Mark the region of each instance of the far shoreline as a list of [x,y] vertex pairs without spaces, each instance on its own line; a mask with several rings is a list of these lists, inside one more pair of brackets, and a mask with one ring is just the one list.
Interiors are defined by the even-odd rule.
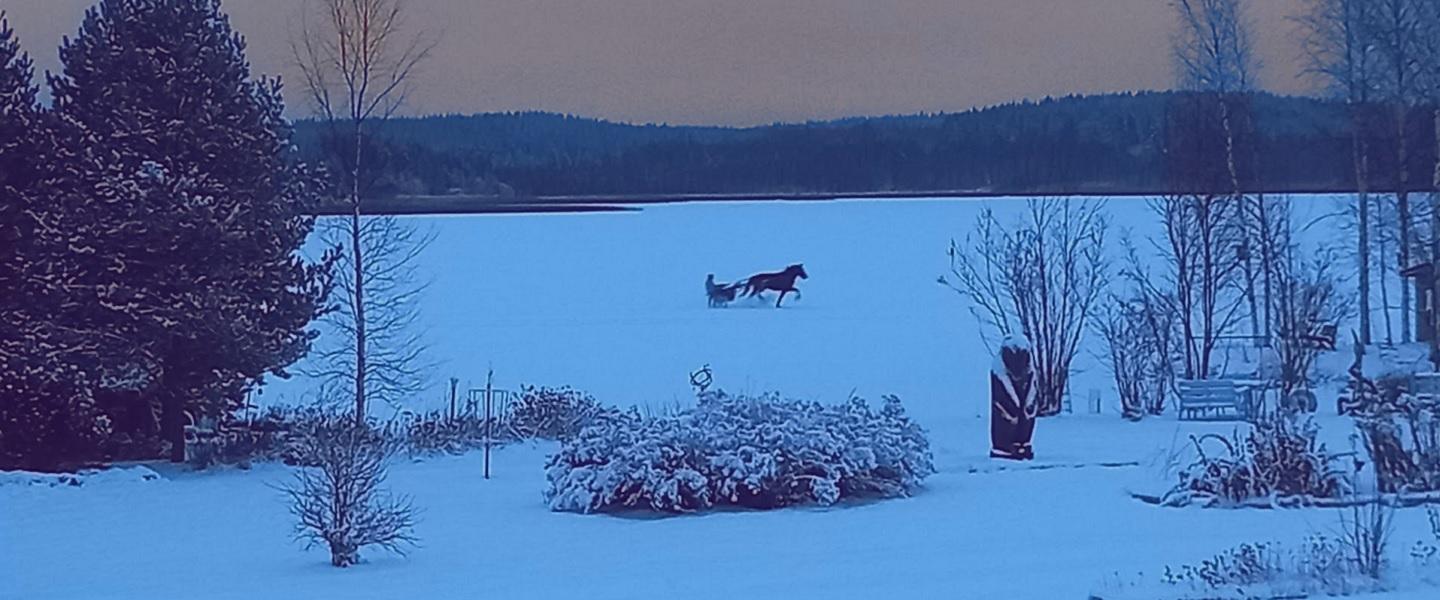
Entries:
[[[1085,189],[1069,191],[1022,190],[946,190],[847,192],[768,192],[700,194],[617,194],[546,196],[419,195],[366,200],[361,213],[368,215],[416,216],[431,215],[540,214],[557,214],[630,212],[642,210],[643,206],[711,202],[825,202],[853,200],[969,199],[1039,197],[1093,197],[1138,198],[1163,196],[1168,192],[1149,190],[1120,190]],[[1354,194],[1354,190],[1335,187],[1297,190],[1269,190],[1245,193],[1275,195],[1319,195]],[[324,206],[313,211],[314,216],[338,216],[350,214],[350,208],[342,206]],[[1394,193],[1387,190],[1368,190],[1373,194]],[[1417,193],[1429,192],[1417,189]]]

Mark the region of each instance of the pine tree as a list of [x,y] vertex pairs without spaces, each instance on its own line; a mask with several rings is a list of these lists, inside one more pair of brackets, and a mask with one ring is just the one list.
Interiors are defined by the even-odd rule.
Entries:
[[88,337],[68,329],[50,313],[63,286],[47,272],[49,265],[33,242],[39,220],[50,205],[41,202],[52,163],[48,158],[49,123],[38,104],[31,60],[20,49],[18,40],[0,12],[0,291],[0,409],[0,468],[49,469],[74,456],[94,452],[103,432],[103,423],[90,395],[82,362],[86,355]]
[[4,201],[0,206],[0,249],[5,251],[0,267],[0,283],[10,284],[7,288],[14,287],[16,264],[15,246],[21,238],[22,192],[27,192],[37,178],[35,171],[34,133],[39,110],[36,100],[38,89],[33,83],[33,63],[21,50],[18,41],[3,12],[0,12],[0,195]]
[[133,343],[129,355],[107,357],[105,379],[139,384],[159,411],[161,436],[170,443],[172,460],[183,460],[185,423],[203,417],[223,418],[242,404],[245,394],[269,374],[286,377],[285,369],[306,353],[315,334],[309,324],[324,311],[330,261],[306,262],[299,252],[314,223],[304,215],[320,181],[295,162],[278,82],[251,78],[242,38],[232,30],[217,0],[105,0],[88,11],[79,34],[62,45],[63,75],[51,79],[55,111],[62,122],[63,146],[75,153],[74,193],[60,195],[65,218],[54,246],[66,245],[81,297],[68,319],[87,328],[121,333]]

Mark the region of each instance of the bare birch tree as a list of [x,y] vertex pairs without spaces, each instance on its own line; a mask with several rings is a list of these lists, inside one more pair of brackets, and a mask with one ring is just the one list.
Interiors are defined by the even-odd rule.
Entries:
[[[1420,32],[1417,53],[1419,57],[1419,85],[1429,103],[1436,147],[1430,185],[1430,224],[1429,257],[1432,265],[1440,265],[1440,0],[1419,0],[1417,15]],[[1427,296],[1416,300],[1429,306],[1434,330],[1430,332],[1432,364],[1440,371],[1440,318],[1433,318],[1440,303],[1440,277],[1435,277]]]
[[[1220,157],[1203,156],[1209,146],[1203,139],[1195,143],[1198,149],[1171,159],[1173,191],[1185,196],[1163,200],[1155,206],[1164,214],[1172,249],[1180,236],[1197,235],[1203,250],[1216,254],[1204,260],[1234,260],[1239,276],[1233,282],[1247,306],[1252,342],[1262,343],[1271,322],[1268,297],[1274,278],[1273,222],[1270,216],[1275,202],[1260,194],[1246,195],[1246,174],[1255,172],[1258,157],[1252,147],[1248,152],[1240,147],[1253,129],[1249,106],[1260,64],[1253,47],[1252,26],[1244,0],[1173,0],[1179,26],[1172,45],[1178,86],[1198,97],[1181,108],[1198,113],[1174,122],[1193,131],[1183,134],[1203,138],[1212,118],[1219,127]],[[1218,305],[1229,281],[1195,281],[1198,296],[1184,299],[1191,309],[1202,311],[1194,316],[1198,329],[1187,333],[1187,337],[1199,332],[1200,339],[1187,342],[1190,376],[1207,377],[1210,353],[1223,329],[1216,330]],[[1220,180],[1206,175],[1207,164],[1218,158],[1222,163]],[[1229,269],[1202,268],[1196,275],[1207,277]],[[1186,233],[1170,227],[1180,225],[1199,226],[1203,229]],[[1218,247],[1214,244],[1233,244],[1233,248]],[[1206,239],[1213,234],[1226,234],[1216,239]]]
[[[1373,0],[1374,5],[1368,15],[1372,22],[1366,27],[1369,42],[1373,45],[1378,63],[1378,88],[1381,96],[1390,107],[1394,117],[1395,162],[1394,191],[1397,214],[1397,258],[1393,268],[1398,272],[1411,266],[1414,222],[1409,198],[1410,188],[1409,116],[1420,92],[1421,11],[1420,0]],[[1412,342],[1412,326],[1411,295],[1409,286],[1401,286],[1401,342]]]
[[[325,400],[345,397],[350,391],[361,390],[368,405],[380,402],[400,410],[405,402],[423,391],[432,368],[419,319],[419,301],[428,284],[417,271],[418,259],[434,238],[433,231],[408,226],[395,216],[364,216],[357,224],[349,218],[322,219],[319,224],[320,239],[329,247],[345,247],[358,242],[361,251],[340,253],[335,272],[336,308],[323,318],[328,333],[340,335],[320,336],[302,372],[321,381],[320,397]],[[355,257],[365,257],[357,270]],[[357,412],[357,419],[364,419],[364,412]],[[356,359],[363,351],[363,362]]]
[[1184,374],[1185,379],[1205,379],[1212,375],[1212,356],[1219,342],[1241,319],[1244,293],[1237,293],[1242,270],[1235,251],[1244,239],[1245,233],[1235,216],[1234,199],[1231,195],[1177,194],[1150,200],[1151,209],[1162,221],[1163,237],[1153,242],[1155,249],[1165,260],[1168,271],[1162,275],[1173,291],[1175,310],[1180,321]]
[[[422,34],[407,34],[404,18],[409,4],[404,0],[316,0],[316,4],[305,3],[300,32],[292,41],[292,52],[317,115],[328,127],[326,144],[342,176],[348,216],[338,230],[331,228],[329,239],[343,243],[348,282],[343,283],[346,309],[336,314],[347,322],[339,328],[349,337],[353,365],[347,378],[334,370],[334,361],[320,361],[333,382],[341,378],[352,385],[356,421],[364,422],[368,395],[373,388],[396,394],[410,386],[402,381],[413,374],[413,365],[402,364],[415,358],[409,338],[398,330],[414,322],[400,313],[413,309],[412,287],[399,285],[407,279],[399,273],[409,270],[425,239],[391,217],[367,217],[361,204],[373,177],[366,151],[374,146],[375,125],[390,118],[404,105],[416,70],[428,57],[436,44]],[[391,297],[371,298],[368,294],[389,292]]]
[[1345,101],[1351,123],[1353,175],[1357,193],[1354,210],[1357,221],[1356,255],[1359,287],[1359,319],[1361,344],[1372,343],[1371,204],[1369,193],[1369,174],[1370,155],[1365,133],[1369,108],[1377,92],[1379,64],[1375,46],[1371,41],[1370,25],[1375,21],[1374,13],[1377,6],[1374,0],[1307,0],[1307,6],[1297,19],[1308,61],[1306,70],[1321,86],[1328,96]]
[[1174,308],[1179,320],[1184,377],[1204,379],[1216,374],[1212,358],[1221,340],[1232,337],[1247,312],[1251,344],[1266,344],[1285,317],[1276,314],[1275,298],[1285,283],[1279,271],[1282,233],[1287,200],[1246,191],[1259,188],[1259,150],[1252,142],[1254,127],[1251,104],[1260,65],[1253,48],[1252,24],[1244,0],[1173,0],[1178,26],[1173,44],[1177,83],[1194,97],[1169,117],[1172,129],[1167,143],[1170,165],[1171,193],[1150,204],[1164,225],[1164,237],[1155,246],[1169,260],[1166,278],[1173,287]]
[[1236,146],[1237,106],[1253,90],[1259,61],[1254,52],[1251,31],[1252,25],[1247,15],[1243,0],[1174,0],[1179,26],[1172,47],[1179,87],[1183,90],[1214,95],[1218,98],[1219,118],[1225,137],[1225,161],[1233,193],[1238,196],[1242,192]]
[[1172,52],[1177,63],[1177,73],[1182,89],[1228,94],[1252,91],[1259,63],[1254,53],[1251,25],[1243,0],[1173,0],[1180,27],[1173,42]]
[[1025,214],[1014,227],[1005,228],[988,208],[982,213],[965,245],[952,242],[949,252],[950,274],[939,279],[971,302],[971,310],[982,323],[982,331],[1004,335],[1023,334],[1033,347],[1037,384],[1038,413],[1044,417],[1060,413],[1069,382],[1070,368],[1091,319],[1093,307],[1104,288],[1107,275],[1104,246],[1108,225],[1103,202],[1077,199],[1044,198],[1028,200]]

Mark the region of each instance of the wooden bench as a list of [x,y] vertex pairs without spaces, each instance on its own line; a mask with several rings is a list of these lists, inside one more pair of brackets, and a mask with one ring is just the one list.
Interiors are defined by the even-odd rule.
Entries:
[[1248,394],[1243,393],[1234,382],[1226,380],[1183,380],[1178,382],[1179,416],[1181,420],[1241,420],[1247,418],[1248,412],[1247,402]]

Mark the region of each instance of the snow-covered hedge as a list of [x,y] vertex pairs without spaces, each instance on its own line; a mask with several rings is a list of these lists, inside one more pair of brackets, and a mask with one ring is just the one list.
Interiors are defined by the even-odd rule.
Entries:
[[694,408],[668,417],[646,418],[632,411],[591,425],[563,445],[547,464],[549,487],[544,495],[552,510],[578,512],[641,510],[675,513],[699,511],[719,506],[771,508],[808,504],[831,505],[849,498],[907,496],[934,470],[925,431],[907,417],[899,399],[888,395],[878,413],[858,397],[837,406],[771,396],[745,397],[707,391]]
[[[313,408],[273,407],[251,418],[224,424],[220,430],[196,440],[190,444],[191,463],[199,469],[217,464],[245,466],[253,462],[277,461],[292,465],[304,464],[301,448],[321,429],[336,421],[351,420],[350,415]],[[370,426],[400,453],[413,457],[464,453],[484,446],[487,431],[485,419],[481,415],[465,414],[452,417],[442,413],[408,413],[387,421],[373,421]],[[517,439],[516,432],[497,416],[491,420],[488,433],[493,444],[505,444]]]
[[523,386],[519,398],[509,407],[507,416],[508,424],[519,438],[526,439],[536,438],[554,440],[566,440],[574,437],[578,432],[608,412],[589,394],[567,387],[555,388]]

